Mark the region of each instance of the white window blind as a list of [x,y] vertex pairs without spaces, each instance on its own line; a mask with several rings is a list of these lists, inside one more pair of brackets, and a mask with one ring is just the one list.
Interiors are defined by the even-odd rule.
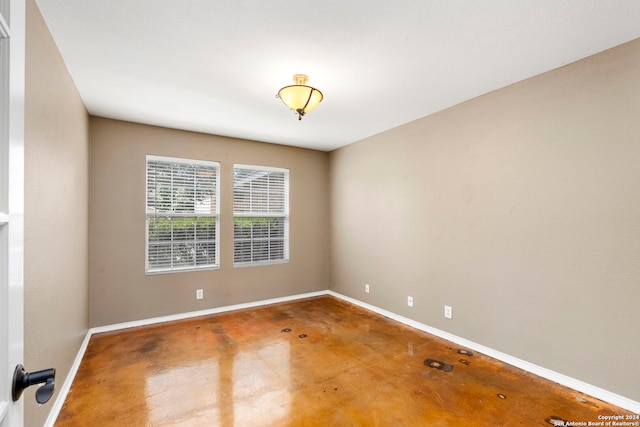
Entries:
[[242,165],[234,165],[234,266],[287,262],[289,258],[289,171],[285,169]]
[[219,267],[219,163],[212,162],[154,156],[147,156],[146,221],[147,238],[146,257],[146,273],[169,272]]

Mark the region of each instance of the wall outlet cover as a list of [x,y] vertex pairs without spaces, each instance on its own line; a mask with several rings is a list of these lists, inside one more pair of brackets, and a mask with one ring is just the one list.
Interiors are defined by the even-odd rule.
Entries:
[[444,314],[445,318],[452,319],[452,307],[450,306],[445,305],[444,308]]

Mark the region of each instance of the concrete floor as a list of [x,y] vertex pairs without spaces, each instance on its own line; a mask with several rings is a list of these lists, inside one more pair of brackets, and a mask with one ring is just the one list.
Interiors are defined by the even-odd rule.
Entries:
[[575,422],[599,422],[599,416],[633,414],[627,411],[525,372],[516,368],[332,297],[326,296],[145,327],[94,335],[55,426],[341,426],[537,426],[564,425],[561,420]]

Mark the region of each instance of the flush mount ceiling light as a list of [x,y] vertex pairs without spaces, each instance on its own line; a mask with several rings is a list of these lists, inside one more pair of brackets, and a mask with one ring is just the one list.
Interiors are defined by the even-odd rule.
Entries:
[[308,80],[308,76],[301,74],[293,75],[294,85],[286,86],[279,90],[277,97],[281,99],[285,105],[298,114],[298,120],[301,120],[304,115],[313,109],[322,101],[323,97],[322,93],[318,89],[305,85]]

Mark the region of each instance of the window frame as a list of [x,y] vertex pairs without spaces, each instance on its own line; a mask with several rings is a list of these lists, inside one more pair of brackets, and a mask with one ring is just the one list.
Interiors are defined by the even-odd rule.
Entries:
[[[146,155],[145,166],[145,275],[151,275],[177,273],[207,270],[214,270],[220,268],[220,193],[221,167],[219,162],[213,161],[154,155]],[[154,212],[149,212],[149,166],[151,162],[163,163],[175,163],[190,166],[203,166],[215,169],[215,196],[213,202],[215,205],[215,212],[207,214],[201,213],[196,213],[196,209],[194,205],[193,212],[163,212],[159,214],[154,205]],[[196,229],[194,229],[193,244],[213,241],[215,248],[214,263],[198,265],[178,266],[155,268],[150,267],[149,252],[151,244],[149,236],[149,232],[150,218],[170,217],[173,225],[173,219],[178,218],[192,218],[196,221],[201,218],[214,218],[215,222],[215,239],[202,239],[198,240],[196,233]],[[173,235],[171,241],[167,245],[173,248],[174,244]],[[174,192],[172,187],[172,201]],[[188,243],[187,239],[182,243]]]
[[[290,170],[285,168],[243,164],[234,164],[233,169],[233,263],[234,268],[252,267],[279,264],[290,263]],[[236,218],[283,218],[283,236],[281,240],[283,241],[283,255],[282,259],[276,259],[241,261],[236,261],[236,245],[237,241],[236,230]],[[284,173],[283,184],[284,193],[283,208],[283,212],[276,213],[272,212],[267,213],[263,212],[240,212],[236,210],[236,169],[250,170],[255,172]],[[269,236],[266,240],[268,244],[281,239],[273,239]],[[254,242],[253,237],[249,241]]]

